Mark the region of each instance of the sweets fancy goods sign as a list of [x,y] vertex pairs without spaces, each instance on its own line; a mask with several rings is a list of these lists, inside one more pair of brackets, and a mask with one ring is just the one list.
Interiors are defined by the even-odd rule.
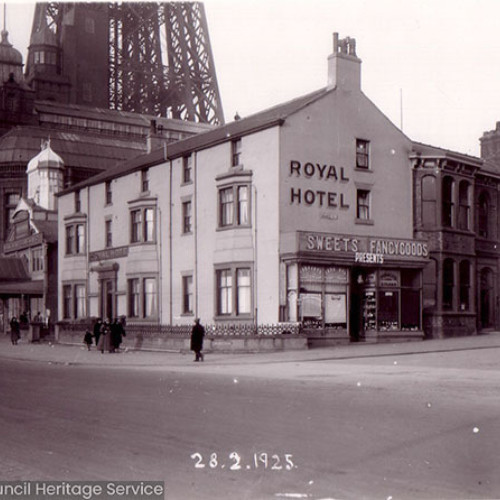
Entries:
[[323,255],[335,256],[362,264],[382,264],[388,261],[401,260],[427,260],[429,256],[429,250],[427,241],[359,236],[311,232],[298,232],[298,252],[310,252]]

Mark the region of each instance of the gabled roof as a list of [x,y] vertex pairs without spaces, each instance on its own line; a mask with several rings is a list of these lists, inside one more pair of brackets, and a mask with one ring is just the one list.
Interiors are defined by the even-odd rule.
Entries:
[[147,154],[142,155],[116,165],[99,174],[77,184],[57,194],[59,196],[88,186],[95,185],[120,176],[126,175],[136,170],[159,164],[168,160],[174,159],[187,153],[207,148],[226,141],[231,137],[236,138],[277,125],[281,125],[286,118],[331,92],[332,91],[324,88],[260,112],[208,131],[168,145],[166,150],[159,149]]

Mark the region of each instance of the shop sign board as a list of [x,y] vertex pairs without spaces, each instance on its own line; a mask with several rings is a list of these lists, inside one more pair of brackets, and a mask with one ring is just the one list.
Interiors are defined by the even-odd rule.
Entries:
[[429,258],[429,249],[427,241],[364,236],[348,235],[299,231],[298,236],[298,252],[308,252],[335,257],[341,257],[362,264],[383,264],[387,261],[400,260],[425,260]]
[[128,246],[124,246],[122,247],[118,247],[92,252],[89,255],[89,262],[96,262],[114,259],[128,256]]

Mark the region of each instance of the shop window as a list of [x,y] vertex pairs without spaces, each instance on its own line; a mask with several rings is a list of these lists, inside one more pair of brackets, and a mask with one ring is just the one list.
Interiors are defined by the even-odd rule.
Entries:
[[186,275],[182,277],[182,314],[192,314],[194,310],[193,305],[193,275]]
[[453,227],[454,223],[454,213],[455,209],[454,200],[454,180],[450,177],[444,177],[442,185],[442,225],[445,227]]
[[240,184],[219,189],[219,228],[240,227],[248,227],[250,224],[250,191],[249,186]]
[[222,316],[245,317],[251,317],[252,309],[252,288],[251,267],[241,267],[234,265],[226,268],[216,270],[217,296],[217,315]]
[[401,329],[404,331],[412,331],[421,329],[421,273],[419,270],[405,269],[401,271]]
[[443,294],[442,299],[443,305],[443,309],[449,310],[453,309],[453,300],[455,281],[454,274],[455,268],[454,261],[448,258],[443,261]]
[[184,234],[193,232],[192,231],[192,202],[190,201],[186,201],[182,203],[182,215],[183,219],[182,224],[183,232]]
[[361,189],[357,189],[357,195],[356,216],[358,220],[370,220],[370,191]]
[[432,175],[425,175],[421,180],[421,189],[422,211],[422,222],[423,226],[433,228],[436,224],[436,201],[437,197],[436,186],[436,178]]
[[468,311],[470,308],[470,282],[471,278],[470,265],[469,261],[464,260],[460,262],[459,269],[460,291],[460,311]]
[[360,139],[356,139],[356,167],[358,168],[369,169],[370,166],[369,161],[369,141],[364,140]]
[[489,231],[488,224],[489,226],[489,196],[487,192],[482,192],[479,197],[478,210],[478,235],[487,239]]
[[183,172],[183,183],[187,183],[192,182],[192,155],[187,155],[182,158]]
[[459,200],[458,223],[458,228],[462,230],[470,230],[471,209],[470,196],[470,183],[466,181],[461,181],[459,185]]
[[232,141],[231,144],[232,166],[235,167],[241,165],[241,158],[242,142],[241,138],[239,138]]
[[131,243],[147,243],[155,241],[155,209],[151,207],[144,207],[131,210],[130,213],[130,239]]

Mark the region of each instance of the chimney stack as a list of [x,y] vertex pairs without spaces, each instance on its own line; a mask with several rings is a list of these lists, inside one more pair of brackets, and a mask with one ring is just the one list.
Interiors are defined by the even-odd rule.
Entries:
[[328,80],[327,89],[340,88],[347,90],[361,90],[361,61],[356,54],[356,39],[348,37],[340,39],[338,33],[333,33],[333,52],[328,58]]

